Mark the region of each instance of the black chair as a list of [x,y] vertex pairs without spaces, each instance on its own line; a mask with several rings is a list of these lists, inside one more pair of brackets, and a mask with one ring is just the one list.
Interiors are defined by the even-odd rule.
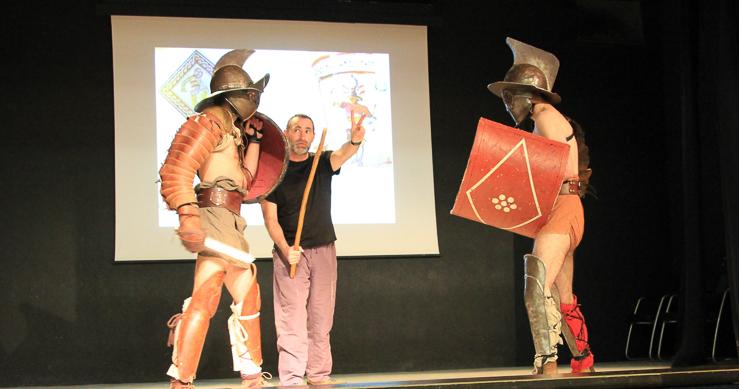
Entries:
[[675,347],[677,336],[675,327],[678,322],[678,306],[677,295],[673,294],[673,295],[666,296],[666,302],[662,313],[659,318],[659,323],[660,331],[657,346],[657,359],[663,361],[672,358],[675,353]]
[[631,316],[625,349],[625,357],[627,360],[650,359],[654,359],[655,339],[660,318],[669,295],[665,295],[658,299],[649,299],[645,297],[639,297],[636,302]]
[[711,357],[714,362],[718,362],[724,359],[737,359],[737,351],[734,336],[730,298],[730,289],[726,288],[721,295],[717,311],[713,317],[715,318],[715,324],[712,328],[713,332],[711,352]]

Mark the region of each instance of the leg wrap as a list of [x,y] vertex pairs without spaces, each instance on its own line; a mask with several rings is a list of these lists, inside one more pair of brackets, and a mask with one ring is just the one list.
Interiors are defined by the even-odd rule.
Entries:
[[[566,343],[574,361],[581,361],[587,357],[589,353],[589,349],[585,349],[582,351],[578,349],[576,338],[567,322],[566,316],[562,316],[562,336]],[[556,305],[560,307],[560,312],[569,309],[574,306],[576,306],[576,303],[571,305],[567,304],[561,304],[559,293],[556,286],[552,285],[552,296]],[[572,373],[579,373],[582,369],[575,370],[574,367]],[[575,299],[576,302],[576,296],[572,295]]]
[[[571,362],[571,368],[573,373],[585,371],[593,371],[594,356],[590,350],[588,339],[588,332],[584,318],[577,303],[577,297],[573,294],[573,304],[561,304],[560,308],[564,316],[564,321],[566,325],[565,336],[572,336],[572,343],[577,348],[572,352],[573,356]],[[571,339],[567,339],[569,344]]]
[[256,280],[256,270],[254,266],[252,273],[254,277],[252,284],[244,299],[240,304],[231,304],[232,315],[228,321],[229,334],[234,365],[234,371],[239,371],[244,375],[250,375],[261,372],[262,356],[261,352],[260,315],[261,299],[259,286]]
[[557,360],[557,344],[560,343],[559,332],[561,327],[560,316],[555,303],[551,296],[545,296],[544,287],[546,276],[546,270],[542,261],[534,255],[525,255],[525,282],[524,299],[529,320],[535,352],[534,363],[535,371],[540,372],[543,364]]
[[168,371],[168,375],[183,382],[193,382],[200,358],[210,320],[215,313],[220,299],[224,273],[216,273],[194,292],[192,297],[185,301],[182,315],[176,320],[176,315],[171,319],[169,324],[175,326],[173,343],[174,349],[172,357],[172,365]]

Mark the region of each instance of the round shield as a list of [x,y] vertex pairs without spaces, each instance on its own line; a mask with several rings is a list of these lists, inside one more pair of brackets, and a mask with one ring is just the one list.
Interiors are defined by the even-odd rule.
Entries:
[[260,144],[260,154],[258,167],[250,189],[244,200],[245,203],[255,203],[260,201],[272,192],[281,182],[287,169],[289,154],[288,142],[283,132],[275,122],[263,113],[257,112],[253,116],[263,122],[263,137]]

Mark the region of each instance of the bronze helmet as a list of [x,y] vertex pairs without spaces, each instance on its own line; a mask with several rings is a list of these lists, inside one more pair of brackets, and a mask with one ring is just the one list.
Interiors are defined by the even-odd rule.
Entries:
[[551,91],[559,68],[559,61],[553,54],[508,37],[506,42],[513,52],[514,58],[513,66],[508,70],[503,80],[489,84],[488,89],[497,96],[503,99],[507,109],[511,114],[516,124],[520,124],[528,115],[531,109],[531,103],[530,98],[537,96],[552,104],[560,103],[562,97]]
[[[219,59],[214,68],[214,72],[210,82],[211,94],[196,105],[194,111],[201,112],[209,106],[217,104],[218,100],[222,95],[243,121],[253,115],[259,103],[259,96],[264,90],[269,80],[269,73],[257,82],[253,82],[250,76],[242,67],[246,59],[255,51],[248,49],[239,49],[228,52]],[[247,92],[258,93],[255,97],[249,97]]]

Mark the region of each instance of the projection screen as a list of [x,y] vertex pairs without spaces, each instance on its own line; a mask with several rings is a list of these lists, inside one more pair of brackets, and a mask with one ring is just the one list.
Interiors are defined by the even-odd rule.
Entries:
[[[365,112],[366,139],[358,153],[342,167],[340,175],[334,176],[332,214],[338,239],[337,252],[339,256],[390,256],[438,254],[433,185],[429,102],[426,27],[413,26],[284,21],[122,16],[111,16],[114,78],[116,218],[115,261],[189,259],[195,256],[185,251],[175,233],[177,218],[175,213],[167,209],[159,194],[158,172],[174,134],[188,116],[194,114],[192,107],[210,91],[208,87],[214,64],[223,53],[235,48],[255,49],[243,68],[256,80],[269,73],[270,81],[262,96],[259,111],[273,119],[283,130],[289,117],[296,113],[308,114],[314,119],[316,131],[327,128],[327,150],[336,149],[346,142],[350,111]],[[271,257],[272,243],[264,227],[259,204],[243,204],[242,213],[247,222],[246,236],[255,257]]]

